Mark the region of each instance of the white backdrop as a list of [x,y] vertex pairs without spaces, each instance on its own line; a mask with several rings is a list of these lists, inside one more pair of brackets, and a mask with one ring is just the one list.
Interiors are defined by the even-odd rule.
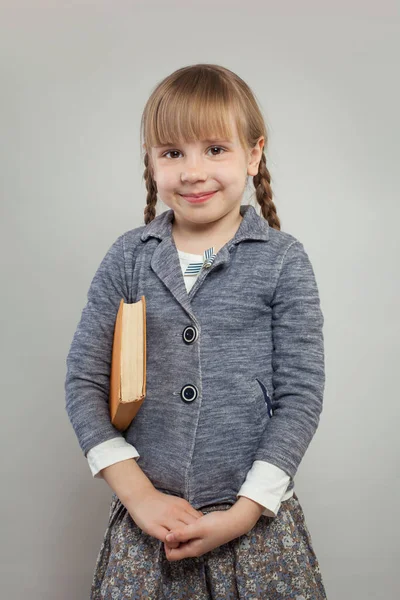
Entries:
[[296,491],[305,513],[330,600],[398,599],[399,448],[398,444],[399,272],[398,267],[399,61],[400,17],[395,2],[285,2],[278,8],[271,2],[88,1],[2,1],[0,6],[1,234],[2,253],[1,334],[2,435],[1,440],[1,597],[10,600],[87,600],[95,562],[107,523],[111,491],[104,481],[93,479],[64,409],[65,359],[95,270],[113,241],[123,232],[142,224],[145,199],[139,135],[140,115],[151,90],[161,79],[179,67],[200,62],[218,63],[235,71],[250,84],[263,109],[270,136],[267,159],[282,229],[302,240],[315,268],[325,320],[326,390],[320,425],[296,476]]

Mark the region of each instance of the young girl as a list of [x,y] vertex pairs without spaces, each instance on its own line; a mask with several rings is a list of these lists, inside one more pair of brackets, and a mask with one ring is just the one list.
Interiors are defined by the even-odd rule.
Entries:
[[[161,82],[152,92],[142,116],[142,129],[147,197],[143,225],[125,232],[112,244],[94,276],[67,358],[66,410],[94,477],[104,478],[113,491],[109,521],[97,561],[91,591],[91,599],[195,600],[208,599],[320,600],[327,597],[310,535],[294,487],[294,476],[316,430],[322,408],[325,381],[323,319],[314,272],[302,243],[281,229],[272,195],[265,154],[267,135],[263,117],[252,92],[242,79],[221,65],[199,64],[179,69]],[[120,300],[135,302],[146,295],[147,375],[146,399],[128,429],[121,434],[110,422],[108,400],[113,331]],[[248,178],[252,176],[256,199],[262,213],[242,202]],[[169,209],[156,217],[157,193]]]

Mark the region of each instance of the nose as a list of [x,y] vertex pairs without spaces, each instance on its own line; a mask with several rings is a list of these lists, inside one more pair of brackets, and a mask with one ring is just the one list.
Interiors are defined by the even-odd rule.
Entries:
[[186,182],[193,183],[197,181],[205,181],[207,178],[207,174],[200,161],[193,159],[189,163],[189,161],[182,167],[181,176],[180,175],[181,182]]

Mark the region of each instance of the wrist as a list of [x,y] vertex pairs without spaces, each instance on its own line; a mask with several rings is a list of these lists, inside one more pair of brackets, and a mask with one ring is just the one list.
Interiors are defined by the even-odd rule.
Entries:
[[231,513],[240,524],[245,532],[249,531],[254,526],[265,509],[263,506],[251,499],[244,496],[239,496],[236,502],[229,510]]
[[103,478],[116,494],[124,506],[131,506],[141,501],[142,497],[146,495],[151,490],[155,489],[151,481],[144,473],[140,467],[134,459],[130,458],[113,464],[101,470]]

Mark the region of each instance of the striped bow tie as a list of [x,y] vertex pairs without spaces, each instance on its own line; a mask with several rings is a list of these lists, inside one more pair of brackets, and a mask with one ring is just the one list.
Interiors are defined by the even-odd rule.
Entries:
[[212,264],[216,255],[214,252],[214,246],[204,251],[202,262],[198,262],[190,263],[187,267],[185,271],[184,275],[197,275],[203,267],[210,267]]

